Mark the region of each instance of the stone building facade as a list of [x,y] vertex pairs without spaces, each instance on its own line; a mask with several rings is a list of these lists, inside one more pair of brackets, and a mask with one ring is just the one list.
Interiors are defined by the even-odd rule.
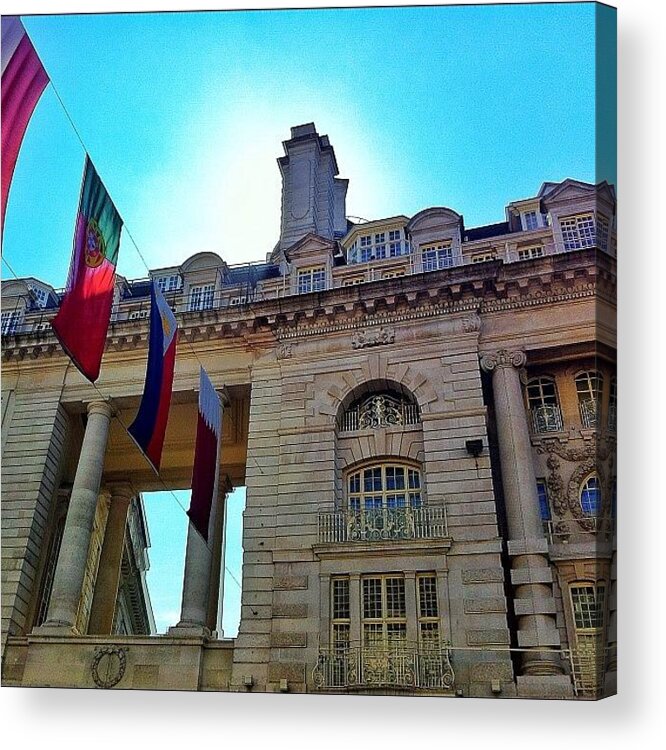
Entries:
[[[294,127],[278,162],[283,181],[281,236],[265,262],[230,267],[215,253],[197,253],[180,265],[151,272],[177,314],[180,330],[173,400],[159,481],[125,434],[142,393],[148,331],[149,280],[120,279],[97,391],[71,365],[48,328],[61,296],[36,278],[3,283],[2,474],[3,515],[2,670],[4,684],[207,690],[417,694],[450,696],[592,698],[614,693],[616,667],[615,492],[616,387],[615,368],[615,196],[613,186],[578,182],[545,183],[534,197],[507,204],[504,223],[466,228],[462,215],[444,206],[358,224],[345,218],[346,180],[340,179],[331,142],[310,124]],[[141,544],[127,545],[128,507],[140,518],[140,492],[190,486],[200,363],[224,398],[221,480],[209,546],[189,529],[181,621],[162,636],[128,623],[148,601],[136,586],[123,589],[118,576],[141,563]],[[224,497],[230,487],[247,487],[240,629],[236,639],[222,638],[218,617],[224,548]]]

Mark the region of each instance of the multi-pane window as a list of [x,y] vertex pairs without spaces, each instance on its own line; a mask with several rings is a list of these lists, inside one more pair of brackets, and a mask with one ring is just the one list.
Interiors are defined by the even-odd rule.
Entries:
[[28,285],[28,287],[32,293],[34,297],[35,301],[40,308],[44,308],[46,306],[48,299],[48,292],[44,289],[35,285]]
[[534,230],[538,228],[537,211],[529,211],[524,213],[524,222],[525,230],[529,231]]
[[12,311],[3,311],[1,315],[0,323],[1,329],[2,336],[15,334],[22,320],[22,311],[18,310],[14,310]]
[[374,235],[375,243],[375,258],[386,258],[386,250],[385,237],[386,235],[383,231],[382,233],[378,233]]
[[560,223],[565,250],[572,250],[595,246],[596,242],[595,220],[593,213],[587,213],[573,216],[563,217],[560,219]]
[[603,628],[604,619],[605,589],[604,584],[578,584],[571,586],[570,590],[575,627],[577,631],[589,631]]
[[432,574],[422,574],[417,576],[418,588],[418,631],[419,643],[424,650],[438,650],[440,646],[439,611],[436,576]]
[[331,640],[333,648],[337,651],[346,649],[349,645],[350,637],[350,612],[349,577],[336,577],[331,579]]
[[344,279],[342,282],[342,287],[358,285],[364,283],[365,279],[361,276],[355,277]]
[[173,275],[160,276],[155,279],[158,287],[162,293],[166,293],[180,289],[182,285],[182,277],[178,274],[171,274]]
[[297,290],[299,294],[325,290],[326,288],[326,271],[324,267],[317,267],[315,268],[299,269],[298,274]]
[[398,269],[384,272],[382,276],[383,279],[402,277],[406,275],[406,271],[403,267],[403,269]]
[[405,584],[404,576],[391,575],[362,577],[362,640],[364,648],[377,648],[393,650],[399,650],[406,645],[406,607]]
[[574,682],[578,690],[584,693],[598,694],[603,681],[604,664],[605,584],[576,583],[570,586],[571,603],[575,632],[575,647],[572,657]]
[[582,487],[580,493],[580,502],[582,511],[585,515],[594,516],[598,515],[601,507],[601,491],[599,481],[596,476],[590,476]]
[[375,510],[403,508],[407,507],[416,508],[421,507],[422,501],[420,472],[415,468],[403,465],[393,464],[383,464],[365,468],[348,475],[348,505],[350,510],[367,512]]
[[432,271],[453,266],[453,256],[452,243],[450,242],[439,243],[422,247],[423,271]]
[[190,288],[189,300],[189,304],[188,308],[190,311],[212,309],[214,304],[214,298],[215,284],[207,284],[209,285],[194,286]]
[[559,406],[555,382],[553,378],[545,376],[529,379],[527,386],[528,405],[531,417],[533,432],[538,433],[556,431],[561,431],[563,427],[561,413]]
[[608,220],[603,216],[597,213],[597,220],[596,224],[598,244],[599,248],[603,250],[608,250],[609,228]]
[[545,522],[551,521],[551,512],[547,489],[547,485],[544,479],[537,479],[537,495],[541,520]]
[[391,229],[377,232],[373,234],[363,235],[358,238],[349,249],[347,259],[350,264],[367,262],[390,257],[397,257],[409,253],[409,244],[403,240],[403,234],[402,229]]
[[526,248],[522,248],[518,250],[518,259],[521,260],[533,259],[534,258],[541,257],[544,255],[543,246],[539,245]]
[[575,381],[582,423],[584,427],[591,428],[596,427],[598,422],[598,415],[603,387],[603,377],[601,373],[597,371],[587,371],[577,375]]
[[472,263],[478,263],[490,261],[496,259],[496,252],[486,252],[488,253],[483,253],[472,256]]

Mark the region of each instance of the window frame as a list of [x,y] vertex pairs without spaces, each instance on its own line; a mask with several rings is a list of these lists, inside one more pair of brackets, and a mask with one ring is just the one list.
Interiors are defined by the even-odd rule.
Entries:
[[421,255],[423,271],[430,272],[452,267],[454,266],[453,249],[453,242],[450,238],[449,240],[442,240],[421,246]]
[[305,294],[322,291],[325,291],[327,287],[327,275],[326,266],[322,265],[299,268],[297,271],[296,286],[298,294]]
[[[598,474],[593,472],[587,475],[581,484],[578,495],[581,510],[585,517],[592,518],[599,517],[601,513],[603,501],[602,490]],[[596,500],[591,500],[590,497],[594,489],[596,496]],[[587,499],[583,500],[585,492]],[[589,486],[593,482],[594,486]]]
[[[425,497],[421,467],[417,463],[400,459],[387,459],[383,461],[371,461],[351,467],[345,473],[345,506],[348,511],[360,514],[398,510],[417,510],[424,507]],[[387,469],[403,469],[404,487],[389,487]],[[373,472],[372,476],[367,478],[372,481],[374,486],[368,489],[366,484],[366,472]],[[380,470],[380,489],[375,489],[376,470]],[[404,503],[399,501],[400,495],[404,495]],[[352,484],[359,489],[352,489]],[[399,476],[394,472],[393,477]]]

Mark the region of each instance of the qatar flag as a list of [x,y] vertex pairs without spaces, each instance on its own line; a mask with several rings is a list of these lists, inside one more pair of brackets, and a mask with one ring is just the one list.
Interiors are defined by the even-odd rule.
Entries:
[[220,399],[203,367],[200,370],[200,385],[198,409],[198,416],[190,509],[186,512],[194,526],[204,539],[208,542],[208,530],[213,500],[217,489],[221,435],[222,410]]

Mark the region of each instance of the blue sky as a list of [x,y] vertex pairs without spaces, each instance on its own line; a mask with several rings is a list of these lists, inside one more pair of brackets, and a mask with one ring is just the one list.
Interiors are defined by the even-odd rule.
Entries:
[[[212,249],[231,263],[262,259],[273,247],[279,235],[280,181],[276,161],[292,125],[314,120],[320,133],[328,133],[335,148],[341,176],[350,179],[347,214],[369,218],[414,213],[428,206],[445,205],[463,213],[467,227],[503,220],[506,202],[534,195],[543,181],[567,178],[615,181],[614,164],[595,166],[594,4],[575,4],[198,13],[24,17],[24,23],[99,172],[150,268],[178,264],[195,252]],[[66,281],[84,152],[51,86],[37,105],[18,160],[7,210],[3,253],[19,276],[34,275],[60,288]],[[185,518],[172,497],[147,503],[152,540],[150,584],[157,613],[178,610],[183,560],[173,550],[184,550]],[[117,270],[130,278],[146,276],[146,269],[125,233]],[[239,567],[239,540],[230,543],[230,553]],[[232,502],[238,528],[243,496]]]

